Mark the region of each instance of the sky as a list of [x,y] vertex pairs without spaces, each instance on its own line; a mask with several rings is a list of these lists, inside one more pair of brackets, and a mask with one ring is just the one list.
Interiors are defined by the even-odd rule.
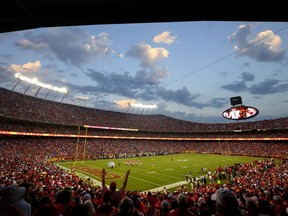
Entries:
[[[40,28],[4,33],[0,33],[0,87],[47,100],[105,110],[128,113],[143,114],[160,114],[187,121],[205,123],[224,123],[232,121],[223,117],[222,113],[231,107],[230,97],[241,96],[243,105],[256,107],[260,111],[257,116],[245,121],[255,121],[288,117],[288,72],[287,68],[288,34],[288,22],[281,22],[186,21],[188,22],[174,22],[115,24]],[[36,79],[40,83],[68,89],[68,94],[50,91],[46,88],[20,80],[14,76],[18,73],[29,79]]]

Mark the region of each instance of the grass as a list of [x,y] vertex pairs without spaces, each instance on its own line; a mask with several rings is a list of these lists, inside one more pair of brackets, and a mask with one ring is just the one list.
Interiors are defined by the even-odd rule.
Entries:
[[[143,191],[183,181],[185,181],[185,174],[192,172],[192,177],[205,175],[200,168],[205,167],[212,171],[219,166],[232,165],[235,163],[245,163],[263,159],[258,157],[236,156],[205,154],[180,154],[178,155],[154,156],[137,158],[115,159],[89,160],[75,163],[73,162],[66,162],[56,163],[59,165],[70,170],[73,164],[78,175],[85,178],[89,178],[101,182],[101,172],[104,167],[107,171],[106,184],[110,184],[110,182],[115,181],[118,188],[122,186],[127,169],[130,169],[131,171],[128,181],[127,189],[134,191],[137,190]],[[129,166],[125,165],[125,161],[143,161],[141,166],[137,165]],[[108,168],[108,162],[112,160],[115,164],[114,168]],[[89,174],[89,169],[98,172],[95,174]],[[120,177],[115,179],[116,176]],[[83,172],[83,166],[85,169]]]

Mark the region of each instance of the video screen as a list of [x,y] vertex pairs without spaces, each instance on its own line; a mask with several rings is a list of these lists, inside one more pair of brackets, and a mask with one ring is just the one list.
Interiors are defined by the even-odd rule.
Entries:
[[257,116],[259,112],[259,110],[254,107],[248,106],[234,106],[236,107],[232,107],[226,110],[222,113],[222,116],[227,119],[234,120],[243,120],[251,118]]

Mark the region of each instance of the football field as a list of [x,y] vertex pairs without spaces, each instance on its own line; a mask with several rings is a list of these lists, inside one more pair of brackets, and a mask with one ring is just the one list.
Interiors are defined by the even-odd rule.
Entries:
[[[125,173],[129,168],[131,172],[128,181],[127,189],[133,191],[140,190],[138,191],[154,190],[158,188],[162,188],[165,186],[176,187],[185,183],[186,179],[185,178],[186,173],[191,173],[193,178],[195,175],[196,177],[206,175],[201,169],[204,167],[213,172],[218,166],[232,165],[235,163],[245,163],[263,159],[258,157],[235,156],[206,154],[193,154],[185,154],[169,155],[144,157],[103,159],[99,160],[90,160],[74,162],[68,162],[56,163],[60,166],[70,170],[73,165],[75,168],[75,172],[80,176],[85,179],[89,178],[94,181],[94,184],[101,185],[101,177],[102,169],[105,168],[107,173],[106,176],[106,184],[108,185],[113,181],[117,183],[117,188],[121,187],[124,180]],[[116,165],[112,168],[107,166],[109,162]]]

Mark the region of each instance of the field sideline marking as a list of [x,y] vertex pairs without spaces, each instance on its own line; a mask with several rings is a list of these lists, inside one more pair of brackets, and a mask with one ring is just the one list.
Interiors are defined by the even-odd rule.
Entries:
[[140,191],[143,192],[150,192],[148,191],[152,192],[156,192],[163,191],[164,187],[167,189],[173,188],[178,186],[181,185],[185,185],[189,183],[190,182],[185,181],[182,181],[174,183],[168,185],[164,185],[160,187],[155,188],[146,190],[147,191]]

